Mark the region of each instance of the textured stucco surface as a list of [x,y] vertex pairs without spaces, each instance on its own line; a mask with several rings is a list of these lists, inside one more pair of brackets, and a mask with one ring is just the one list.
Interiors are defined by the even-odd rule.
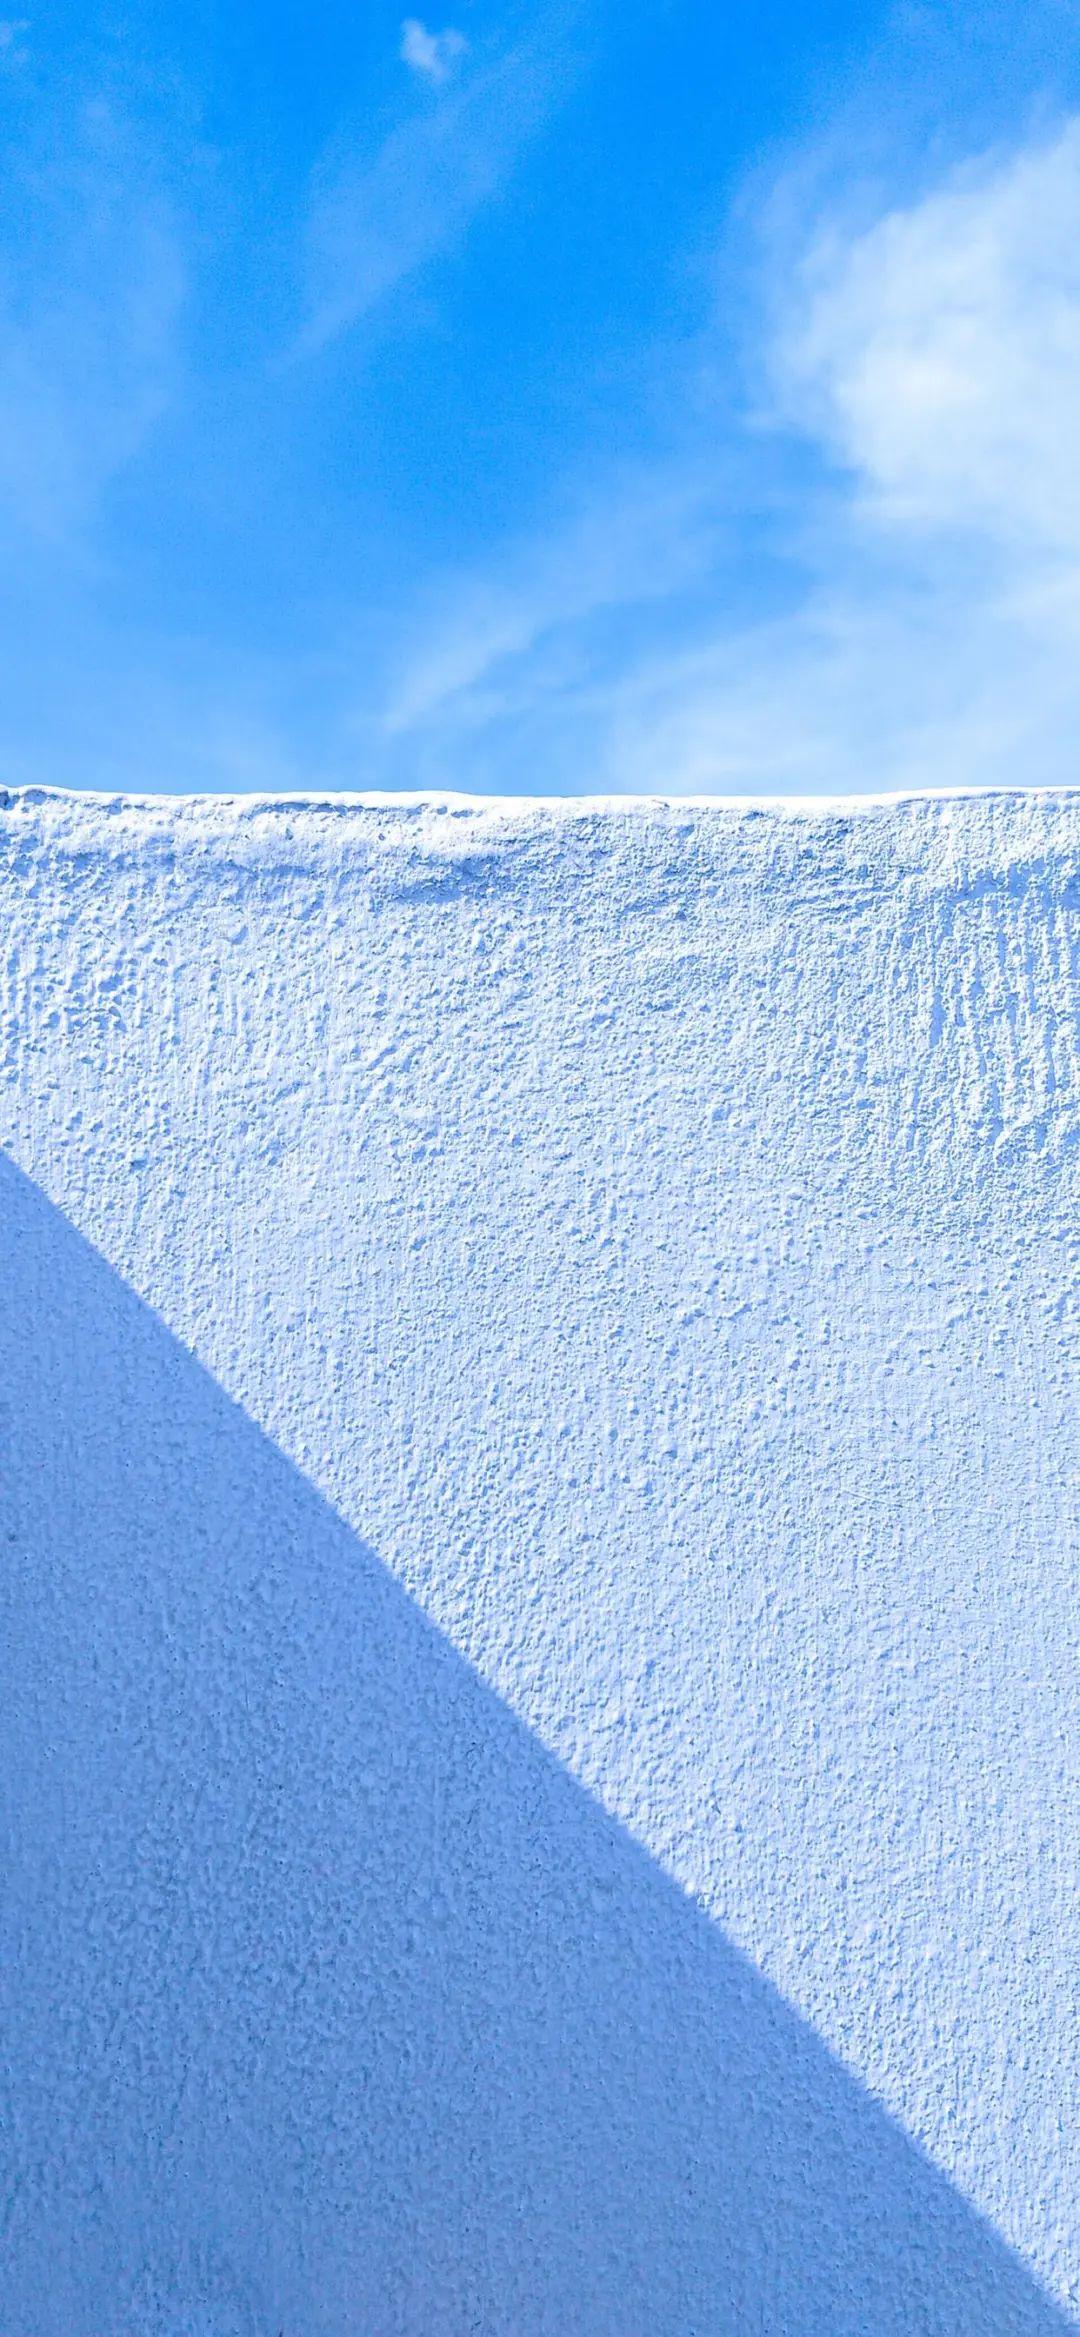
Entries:
[[0,1171],[5,1693],[0,1718],[8,1945],[0,1984],[4,2337],[1055,2337],[1080,2323],[1077,1642],[1080,1109],[1080,795],[944,799],[833,808],[120,801],[26,793],[0,809],[6,1163]]

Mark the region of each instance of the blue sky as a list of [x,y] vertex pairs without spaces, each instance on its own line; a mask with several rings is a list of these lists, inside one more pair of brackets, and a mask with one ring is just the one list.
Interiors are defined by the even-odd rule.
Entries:
[[169,6],[58,7],[0,24],[0,531],[3,547],[0,775],[6,782],[178,789],[414,787],[520,791],[793,792],[1072,779],[1080,736],[1080,19],[1074,6],[765,4],[754,10],[569,0],[524,11],[456,0],[451,13],[411,17],[386,7]]

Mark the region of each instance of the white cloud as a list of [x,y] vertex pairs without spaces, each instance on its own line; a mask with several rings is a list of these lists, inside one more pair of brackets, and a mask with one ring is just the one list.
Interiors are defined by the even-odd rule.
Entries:
[[959,171],[948,185],[916,205],[892,213],[848,243],[835,234],[820,238],[803,268],[804,308],[778,352],[790,407],[852,473],[867,511],[882,527],[982,531],[1028,558],[1060,549],[1080,554],[1080,462],[1076,429],[1080,383],[1080,126],[1073,122],[1050,144],[1007,160]]
[[433,34],[418,19],[410,18],[403,22],[400,55],[403,62],[423,77],[437,84],[445,83],[468,48],[468,42],[461,32],[451,27]]
[[[570,534],[516,555],[523,584],[498,623],[477,631],[477,657],[460,655],[460,617],[423,646],[393,708],[431,742],[437,718],[448,770],[486,780],[508,735],[531,722],[546,738],[553,780],[647,789],[870,788],[1074,778],[1080,753],[1080,121],[1046,140],[965,166],[920,198],[855,229],[832,220],[788,258],[768,357],[771,430],[817,451],[815,495],[787,499],[785,612],[763,621],[725,617],[718,584],[710,618],[698,606],[681,645],[619,651],[596,641]],[[709,550],[700,515],[718,497],[719,464],[661,456],[651,502],[661,513],[662,567],[679,583],[681,544],[700,567]],[[664,590],[645,561],[593,563],[611,603]],[[611,490],[576,527],[594,545],[630,525]],[[739,419],[717,414],[717,445],[730,444]]]
[[945,184],[852,235],[834,227],[816,236],[796,276],[787,324],[774,349],[777,414],[816,440],[841,475],[823,518],[798,547],[813,565],[810,589],[787,620],[714,642],[698,672],[657,671],[621,707],[612,749],[649,780],[666,769],[678,783],[873,786],[1072,778],[1080,746],[1080,124],[1071,121],[1052,139],[957,170]]

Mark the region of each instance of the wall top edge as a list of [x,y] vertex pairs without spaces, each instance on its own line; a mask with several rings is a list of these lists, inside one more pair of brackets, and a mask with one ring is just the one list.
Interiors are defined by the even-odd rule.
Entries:
[[267,815],[315,813],[395,815],[405,821],[418,814],[479,817],[503,824],[528,824],[538,819],[569,822],[598,816],[645,819],[662,815],[709,814],[747,819],[780,818],[808,821],[942,805],[1077,809],[1080,805],[1080,785],[933,787],[831,794],[597,794],[593,795],[469,794],[437,789],[366,791],[308,790],[228,793],[82,790],[32,785],[0,789],[0,815],[39,809],[110,816],[144,813],[158,819],[168,815],[225,825]]

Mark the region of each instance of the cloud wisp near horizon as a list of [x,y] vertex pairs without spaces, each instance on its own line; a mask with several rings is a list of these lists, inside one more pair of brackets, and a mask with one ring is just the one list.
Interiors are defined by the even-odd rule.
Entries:
[[375,9],[361,33],[336,12],[306,48],[290,18],[239,15],[229,44],[147,6],[120,25],[10,23],[0,48],[10,187],[0,218],[0,535],[6,548],[4,779],[174,788],[428,786],[519,792],[814,792],[1066,780],[1080,740],[1080,89],[1050,6],[1039,31],[1005,5],[946,33],[933,10],[771,12],[768,24],[715,31],[677,0],[664,20],[570,0],[524,19],[468,2],[446,23]]

